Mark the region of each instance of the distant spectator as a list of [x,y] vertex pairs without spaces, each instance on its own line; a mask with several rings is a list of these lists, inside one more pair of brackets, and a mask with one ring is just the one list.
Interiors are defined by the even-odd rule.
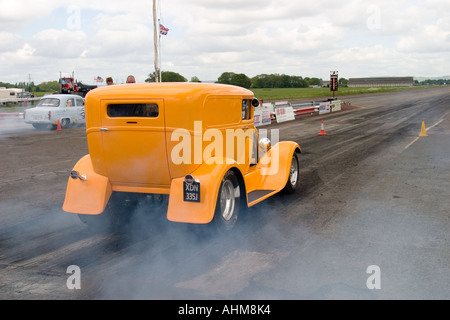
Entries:
[[126,82],[127,84],[130,83],[136,83],[135,78],[133,75],[129,75],[127,78]]
[[107,77],[106,80],[107,85],[113,85],[114,84],[113,81],[112,77]]

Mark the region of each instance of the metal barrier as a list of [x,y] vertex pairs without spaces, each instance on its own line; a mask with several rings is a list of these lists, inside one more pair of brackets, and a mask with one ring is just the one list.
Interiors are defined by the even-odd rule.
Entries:
[[37,101],[41,99],[41,97],[35,97],[31,98],[2,98],[0,99],[0,103],[15,103],[28,101],[26,102],[32,102]]
[[21,118],[23,117],[23,113],[0,113],[0,119],[6,119],[17,118]]
[[313,106],[311,107],[295,108],[294,111],[295,115],[311,114],[315,112],[316,110],[317,109]]
[[[341,101],[336,99],[330,99],[322,101],[290,102],[286,103],[293,109],[295,116],[300,115],[313,114],[319,111],[319,106],[324,103],[330,103],[330,111],[341,111]],[[276,121],[275,109],[271,114],[271,119]],[[273,108],[276,109],[276,106]]]

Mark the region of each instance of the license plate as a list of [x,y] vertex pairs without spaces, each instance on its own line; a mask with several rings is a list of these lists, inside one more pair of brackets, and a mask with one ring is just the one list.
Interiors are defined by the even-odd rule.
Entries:
[[185,181],[183,183],[183,200],[187,202],[200,202],[200,182],[193,181],[192,183],[189,183]]

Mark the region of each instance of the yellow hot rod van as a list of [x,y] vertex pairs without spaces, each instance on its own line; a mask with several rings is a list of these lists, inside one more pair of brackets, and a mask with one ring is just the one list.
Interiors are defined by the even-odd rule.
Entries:
[[70,174],[63,206],[64,211],[78,214],[82,221],[105,221],[121,224],[131,214],[134,205],[143,200],[159,204],[166,199],[167,219],[171,221],[198,224],[214,224],[223,229],[229,229],[234,225],[241,210],[254,205],[283,190],[293,192],[298,184],[299,163],[298,159],[301,149],[297,143],[288,141],[273,143],[255,129],[253,115],[258,102],[251,91],[240,87],[217,84],[187,83],[148,83],[118,85],[98,88],[89,92],[85,100],[86,131],[89,153],[77,162]]

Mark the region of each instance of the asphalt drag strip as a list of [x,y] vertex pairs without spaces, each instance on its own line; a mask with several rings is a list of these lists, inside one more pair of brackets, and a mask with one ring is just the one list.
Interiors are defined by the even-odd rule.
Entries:
[[[300,188],[294,195],[278,194],[249,209],[232,233],[202,235],[195,226],[168,222],[163,212],[139,208],[137,218],[128,230],[117,232],[88,230],[75,215],[63,212],[61,208],[70,171],[75,163],[88,152],[84,128],[75,128],[61,131],[5,133],[0,140],[0,299],[295,299],[449,299],[450,252],[448,200],[450,159],[450,97],[448,87],[405,93],[366,95],[348,98],[354,107],[350,110],[316,117],[303,117],[295,121],[269,126],[268,130],[279,129],[280,140],[292,140],[299,143],[303,152],[300,157]],[[81,269],[81,289],[68,289],[67,282],[71,274],[67,271],[73,264]],[[427,126],[427,137],[419,137],[422,121]],[[322,119],[327,136],[318,136]]]
[[[284,299],[448,299],[450,295],[448,288],[449,282],[450,238],[448,234],[450,220],[448,212],[450,205],[448,194],[450,187],[449,171],[450,165],[450,120],[448,113],[440,123],[427,132],[428,137],[420,138],[406,150],[404,141],[392,144],[385,152],[389,155],[379,158],[367,158],[354,167],[349,175],[316,190],[317,194],[305,201],[305,212],[293,220],[293,214],[283,227],[310,224],[302,229],[293,227],[288,230],[293,234],[307,230],[308,237],[297,252],[294,248],[281,263],[282,267],[277,268],[258,278],[258,289],[260,297],[275,298],[270,292],[283,292]],[[376,266],[380,276],[379,288],[370,288],[371,266]],[[294,210],[295,204],[284,207],[285,211]],[[359,175],[359,183],[354,183]]]

